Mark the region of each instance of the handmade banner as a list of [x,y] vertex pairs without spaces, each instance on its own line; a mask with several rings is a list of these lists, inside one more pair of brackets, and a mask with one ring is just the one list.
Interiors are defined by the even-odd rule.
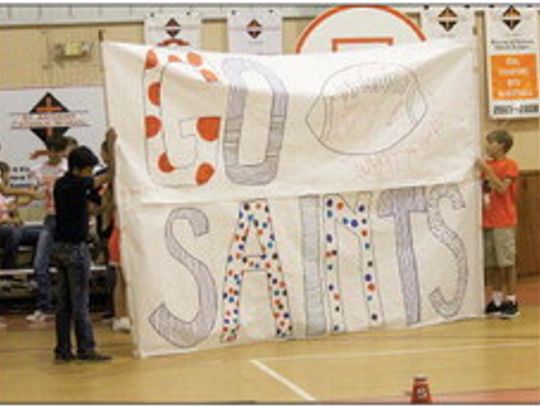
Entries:
[[268,55],[282,53],[282,17],[280,11],[276,9],[243,9],[239,8],[230,10],[227,15],[227,20],[229,52],[236,53]]
[[178,11],[174,15],[168,14],[151,14],[145,18],[144,25],[145,43],[147,44],[174,47],[178,47],[189,46],[197,49],[201,47],[201,18],[199,12],[190,10],[184,12]]
[[30,155],[33,151],[45,149],[45,143],[48,137],[54,134],[60,134],[73,137],[82,145],[88,146],[99,156],[101,142],[104,140],[105,128],[105,114],[103,88],[95,86],[89,87],[51,88],[38,88],[15,90],[0,90],[0,159],[7,162],[12,168],[12,185],[17,186],[25,186],[29,184],[27,177],[29,169],[37,164],[30,159]]
[[472,56],[466,46],[444,41],[355,52],[271,57],[194,52],[112,43],[103,44],[109,116],[118,133],[118,162],[116,186],[122,234],[123,267],[127,270],[130,312],[134,320],[134,340],[139,356],[206,349],[223,345],[276,338],[298,338],[378,327],[414,326],[482,315],[483,306],[478,186],[474,176],[474,159],[479,154],[476,98],[466,94],[473,90]]
[[495,119],[504,118],[508,119],[534,117],[539,117],[538,56],[539,49],[538,44],[538,11],[533,8],[503,7],[497,7],[485,11],[486,21],[486,43],[488,76],[489,116]]

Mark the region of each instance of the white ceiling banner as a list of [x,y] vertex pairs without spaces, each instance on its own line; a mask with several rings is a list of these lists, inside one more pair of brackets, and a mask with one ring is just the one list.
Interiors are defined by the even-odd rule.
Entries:
[[282,54],[282,19],[281,12],[277,9],[266,9],[262,8],[250,9],[239,9],[231,9],[227,14],[227,21],[229,53],[238,53],[263,55]]
[[494,119],[513,119],[539,117],[539,94],[538,75],[539,65],[538,54],[539,50],[538,41],[539,34],[538,27],[538,11],[532,8],[511,6],[498,6],[485,11],[486,23],[486,50],[489,110],[489,116]]
[[198,49],[201,48],[201,17],[199,12],[194,10],[189,10],[184,12],[179,11],[172,14],[156,14],[152,13],[145,18],[144,23],[144,27],[145,43],[153,45],[182,47],[187,46]]
[[268,56],[219,54],[114,43],[103,44],[110,121],[118,133],[117,191],[122,235],[123,265],[127,270],[130,312],[134,322],[134,340],[139,356],[193,351],[275,338],[300,338],[380,327],[417,326],[483,315],[483,284],[480,243],[479,192],[473,165],[478,152],[477,100],[473,95],[472,55],[467,46],[445,40],[346,53]]
[[17,186],[25,186],[29,184],[28,170],[37,164],[29,158],[32,151],[45,149],[48,137],[57,134],[74,137],[80,145],[89,146],[99,158],[100,146],[105,137],[106,123],[103,86],[89,86],[87,87],[34,88],[0,91],[0,160],[5,161],[12,167],[12,185]]

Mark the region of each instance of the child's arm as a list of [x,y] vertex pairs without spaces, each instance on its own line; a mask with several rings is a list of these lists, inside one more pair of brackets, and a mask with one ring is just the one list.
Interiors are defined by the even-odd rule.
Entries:
[[490,184],[495,191],[501,194],[505,192],[510,185],[514,182],[514,178],[508,178],[500,179],[495,173],[491,167],[482,159],[478,159],[477,164],[478,168],[482,171],[486,178],[490,183]]
[[46,150],[35,150],[29,155],[30,160],[34,160],[40,157],[47,156],[48,156],[48,151]]
[[35,190],[26,188],[15,188],[8,186],[0,184],[0,194],[8,196],[26,196],[31,198],[32,199],[41,199],[42,195],[41,193]]

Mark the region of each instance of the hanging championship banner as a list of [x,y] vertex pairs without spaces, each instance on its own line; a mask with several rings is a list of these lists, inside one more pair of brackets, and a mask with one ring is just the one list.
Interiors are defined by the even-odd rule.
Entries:
[[448,39],[460,41],[468,43],[473,41],[475,37],[473,31],[475,23],[474,16],[474,12],[470,7],[458,6],[431,6],[421,11],[421,19],[422,29],[429,39]]
[[229,52],[234,53],[253,54],[266,55],[282,53],[282,17],[280,11],[275,9],[254,9],[250,10],[240,9],[232,9],[227,15],[227,21]]
[[145,19],[144,24],[145,44],[164,46],[174,46],[178,47],[187,46],[198,49],[201,48],[201,18],[199,12],[190,10],[183,12],[178,12],[173,15],[169,14],[151,14]]
[[56,88],[39,88],[16,90],[6,90],[0,91],[0,160],[6,161],[12,168],[12,182],[14,186],[24,186],[29,184],[27,177],[30,167],[37,164],[29,158],[32,152],[45,149],[47,137],[57,134],[74,137],[80,145],[87,145],[99,157],[101,143],[104,139],[106,127],[103,88],[99,86],[90,87]]
[[494,119],[507,118],[505,119],[539,117],[538,56],[538,11],[531,8],[519,8],[510,6],[506,8],[497,7],[486,11],[486,38],[489,108],[489,116]]
[[409,327],[481,316],[483,311],[483,279],[481,258],[479,185],[473,171],[480,141],[476,116],[478,99],[474,96],[473,59],[468,46],[447,41],[435,41],[341,53],[267,56],[208,53],[128,44],[102,43],[110,119],[117,132],[116,188],[122,240],[122,265],[126,271],[129,303],[136,352],[142,356],[194,351],[263,340],[301,338],[376,328]]

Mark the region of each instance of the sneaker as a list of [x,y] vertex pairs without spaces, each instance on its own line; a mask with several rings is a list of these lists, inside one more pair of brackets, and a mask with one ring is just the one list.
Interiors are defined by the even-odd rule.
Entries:
[[501,308],[501,312],[500,317],[504,319],[511,319],[515,318],[520,315],[519,309],[517,301],[515,302],[510,301],[506,301],[502,303]]
[[76,359],[75,355],[71,353],[67,353],[69,354],[55,354],[55,363],[58,364],[63,364],[68,363]]
[[54,319],[54,314],[49,313],[45,313],[40,310],[36,310],[35,312],[31,314],[26,316],[26,319],[28,322],[39,323],[45,322],[49,320]]
[[108,355],[101,354],[95,351],[91,351],[93,352],[82,354],[77,355],[78,360],[85,362],[98,362],[109,361],[113,358],[112,357]]
[[498,316],[502,313],[501,312],[502,305],[497,306],[493,300],[486,305],[485,310],[485,314],[488,316]]
[[0,329],[4,329],[7,328],[7,324],[5,319],[2,317],[0,317]]
[[123,318],[118,318],[113,321],[113,325],[112,327],[113,331],[130,332],[131,328],[130,320],[126,317],[121,317]]

